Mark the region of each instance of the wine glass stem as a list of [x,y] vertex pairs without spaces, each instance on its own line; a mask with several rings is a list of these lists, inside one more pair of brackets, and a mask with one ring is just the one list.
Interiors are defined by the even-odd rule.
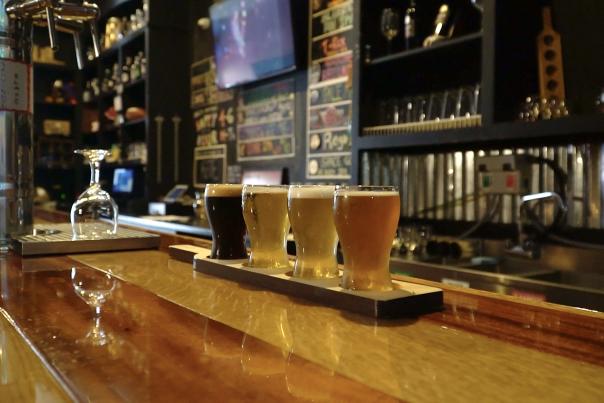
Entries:
[[101,308],[102,307],[99,306],[95,307],[95,318],[96,320],[100,319],[101,315]]
[[90,186],[94,185],[98,185],[100,182],[100,161],[90,161],[91,174],[90,181]]

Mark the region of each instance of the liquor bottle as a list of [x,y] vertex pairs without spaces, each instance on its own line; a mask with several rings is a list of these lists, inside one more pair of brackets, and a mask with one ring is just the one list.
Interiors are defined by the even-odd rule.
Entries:
[[434,23],[434,33],[425,39],[423,43],[423,47],[429,47],[435,43],[444,40],[448,38],[447,33],[445,28],[449,20],[450,14],[450,7],[446,4],[442,4],[440,7]]
[[140,70],[140,56],[136,55],[133,60],[132,64],[130,68],[130,78],[133,82],[139,79],[141,75]]
[[83,102],[88,102],[92,101],[93,93],[91,81],[88,81],[86,84],[85,89],[83,92],[82,98]]
[[132,64],[132,59],[129,55],[126,59],[125,62],[122,67],[121,80],[122,84],[127,84],[130,80],[130,68]]
[[110,90],[113,91],[118,84],[119,86],[120,80],[120,68],[119,66],[116,62],[113,66],[113,68],[112,77],[110,83]]
[[416,4],[415,0],[410,0],[410,6],[405,10],[404,26],[404,30],[405,44],[407,51],[418,46],[418,40],[416,14]]
[[147,60],[143,52],[141,52],[139,53],[141,58],[140,61],[140,65],[141,75],[144,79],[146,77],[147,73]]

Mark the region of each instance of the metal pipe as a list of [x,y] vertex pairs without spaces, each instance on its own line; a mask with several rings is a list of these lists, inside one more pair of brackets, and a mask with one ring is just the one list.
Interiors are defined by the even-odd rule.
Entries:
[[32,82],[31,65],[31,43],[32,27],[29,22],[10,19],[5,10],[5,0],[0,0],[0,71],[0,88],[6,96],[0,99],[0,249],[6,250],[10,243],[10,237],[31,232],[33,225],[33,115],[31,95]]
[[78,34],[83,20],[94,24],[99,15],[99,10],[96,5],[87,3],[72,4],[51,0],[0,0],[0,250],[5,251],[10,244],[10,239],[24,234],[31,233],[33,225],[33,196],[34,192],[33,173],[33,80],[31,51],[33,34],[33,23],[48,26],[51,48],[57,49],[57,39],[56,30],[64,28]]

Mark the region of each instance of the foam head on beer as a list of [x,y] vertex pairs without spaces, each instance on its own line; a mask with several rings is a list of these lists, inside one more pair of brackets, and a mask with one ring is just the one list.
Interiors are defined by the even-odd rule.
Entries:
[[311,185],[307,186],[301,185],[291,185],[289,192],[289,199],[301,198],[322,199],[333,199],[335,188],[335,186]]
[[244,184],[207,184],[205,190],[205,197],[241,197]]

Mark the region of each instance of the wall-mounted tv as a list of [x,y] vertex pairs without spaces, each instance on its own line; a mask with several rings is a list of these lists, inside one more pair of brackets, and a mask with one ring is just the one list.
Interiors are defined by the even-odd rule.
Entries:
[[210,6],[210,13],[213,34],[218,87],[225,89],[295,70],[296,66],[295,48],[290,0],[225,0]]

